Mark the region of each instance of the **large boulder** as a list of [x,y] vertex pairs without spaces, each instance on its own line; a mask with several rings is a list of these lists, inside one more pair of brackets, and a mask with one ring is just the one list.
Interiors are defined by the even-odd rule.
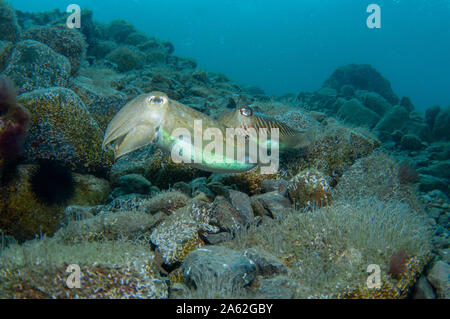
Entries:
[[13,47],[13,46],[12,42],[8,41],[1,41],[0,39],[0,72],[1,72],[5,69],[9,62],[11,55]]
[[66,25],[56,25],[54,26],[47,26],[31,28],[23,36],[24,39],[31,39],[45,44],[58,53],[66,57],[70,61],[71,67],[71,75],[77,74],[82,61],[85,57],[86,53],[87,45],[83,35],[77,30],[68,28]]
[[356,93],[357,97],[364,105],[365,106],[379,115],[382,116],[391,108],[391,104],[383,97],[377,93],[373,92],[363,91],[357,91]]
[[380,121],[375,128],[379,135],[381,139],[386,140],[394,131],[402,129],[405,124],[409,119],[409,115],[405,108],[401,106],[394,106]]
[[183,275],[186,281],[199,289],[202,284],[211,283],[210,281],[218,281],[215,283],[231,289],[241,287],[249,284],[255,277],[257,273],[257,267],[255,263],[242,254],[227,248],[218,246],[211,246],[195,250],[187,256],[182,266]]
[[20,93],[32,91],[36,89],[60,86],[65,87],[71,71],[71,67],[67,58],[55,52],[49,47],[39,42],[32,40],[26,40],[18,43],[15,48],[9,64],[2,74],[14,81],[18,88]]
[[108,124],[115,115],[127,102],[126,95],[110,87],[97,85],[91,80],[85,77],[79,77],[72,80],[70,84],[71,89],[80,97],[102,130],[105,131]]
[[441,111],[437,114],[434,122],[433,133],[436,139],[441,140],[450,140],[450,107],[445,108],[447,109]]
[[101,148],[103,133],[82,101],[74,92],[65,88],[57,87],[48,89],[42,89],[20,95],[17,100],[28,109],[31,115],[30,129],[25,144],[25,154],[30,160],[45,159],[55,159],[59,160],[69,167],[82,172],[92,172],[103,173],[111,165],[111,154],[103,152]]
[[330,78],[325,81],[322,87],[328,87],[340,90],[345,85],[351,85],[356,89],[376,92],[382,96],[389,102],[394,105],[398,103],[399,99],[394,93],[388,80],[383,77],[378,71],[371,66],[366,64],[358,65],[360,64],[350,64],[339,68],[332,74]]
[[16,14],[14,9],[4,0],[0,0],[0,40],[16,42],[20,38],[21,30],[17,20]]
[[346,121],[355,125],[360,126],[372,128],[379,122],[380,118],[378,114],[366,107],[356,99],[352,99],[341,106],[338,112],[338,116]]

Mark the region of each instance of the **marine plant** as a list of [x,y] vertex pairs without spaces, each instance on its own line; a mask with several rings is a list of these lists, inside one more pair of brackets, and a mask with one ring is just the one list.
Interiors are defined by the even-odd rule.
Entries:
[[0,78],[0,160],[13,160],[22,152],[22,144],[28,129],[28,125],[30,116],[27,110],[17,103],[16,98],[16,91],[11,81],[6,78]]
[[300,298],[317,297],[351,297],[349,291],[363,291],[368,276],[367,265],[378,264],[382,270],[381,280],[386,284],[383,289],[392,288],[387,291],[375,290],[360,297],[392,297],[397,294],[396,286],[398,282],[389,275],[391,256],[401,250],[407,251],[411,257],[407,260],[422,267],[405,267],[411,273],[406,282],[401,282],[405,287],[397,297],[405,297],[421,271],[427,254],[431,247],[431,229],[423,218],[409,206],[396,200],[386,202],[373,198],[364,197],[350,201],[335,201],[329,206],[314,209],[301,214],[297,212],[289,213],[268,223],[264,223],[257,228],[253,226],[241,232],[234,240],[223,245],[236,250],[243,250],[257,245],[283,260],[290,270],[290,278],[300,284],[295,296]]

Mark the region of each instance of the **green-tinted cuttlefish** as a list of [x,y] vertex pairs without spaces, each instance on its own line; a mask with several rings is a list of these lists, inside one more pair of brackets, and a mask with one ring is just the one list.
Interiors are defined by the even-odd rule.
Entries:
[[[259,115],[248,117],[242,108],[238,111],[246,117],[251,119],[251,125],[247,127],[233,120],[233,116],[223,117],[221,122],[211,118],[189,107],[171,99],[166,94],[158,92],[140,95],[123,107],[108,125],[102,146],[104,150],[109,144],[114,144],[115,159],[152,143],[159,148],[172,154],[172,158],[209,172],[244,172],[250,170],[258,165],[272,164],[272,159],[262,155],[270,147],[272,157],[278,157],[278,146],[282,149],[294,147],[304,139],[300,134],[282,123],[267,118],[263,121]],[[253,127],[260,129],[264,124],[268,128],[278,128],[280,132],[280,142],[276,139],[262,142],[257,134],[249,134],[245,137],[240,134],[233,129],[245,127],[245,132],[250,132]],[[260,146],[256,155],[248,145],[251,140]],[[278,166],[278,158],[274,158],[276,162]]]

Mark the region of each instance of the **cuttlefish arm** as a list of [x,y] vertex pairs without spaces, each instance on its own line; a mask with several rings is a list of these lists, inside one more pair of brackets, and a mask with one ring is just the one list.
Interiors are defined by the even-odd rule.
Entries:
[[[170,99],[165,93],[153,92],[149,94],[144,94],[129,102],[112,120],[106,129],[103,145],[103,149],[114,142],[114,151],[116,159],[126,154],[152,143],[166,152],[172,153],[176,147],[182,151],[177,154],[187,163],[205,171],[216,172],[240,172],[247,171],[255,167],[256,163],[249,162],[247,158],[227,157],[226,148],[233,149],[234,154],[238,154],[238,149],[246,146],[235,142],[233,138],[229,138],[226,133],[226,127],[217,121],[185,105]],[[203,132],[209,128],[214,129],[220,133],[222,137],[218,143],[222,144],[223,152],[218,152],[207,147],[208,143],[203,142]],[[185,139],[173,133],[180,129],[189,134],[192,139]],[[201,137],[199,143],[194,143],[195,134]],[[197,121],[201,121],[201,125],[196,125]]]
[[[302,148],[310,143],[311,137],[311,130],[296,130],[284,123],[253,111],[252,107],[246,106],[241,106],[236,109],[225,113],[220,116],[218,120],[220,122],[227,127],[234,128],[238,128],[242,130],[243,134],[247,134],[251,138],[258,139],[258,144],[262,147],[270,148],[271,147],[278,147],[279,150],[294,149]],[[267,145],[262,143],[266,143],[266,141],[260,142],[261,131],[271,132],[271,129],[278,129],[279,133],[278,141],[269,137]]]

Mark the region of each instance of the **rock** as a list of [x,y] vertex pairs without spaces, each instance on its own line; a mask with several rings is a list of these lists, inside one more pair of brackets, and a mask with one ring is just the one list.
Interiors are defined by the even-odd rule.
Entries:
[[68,227],[60,228],[54,237],[67,243],[106,240],[113,240],[126,239],[132,241],[136,241],[145,236],[164,218],[164,214],[150,215],[143,212],[135,211],[121,211],[113,213],[105,212],[99,212],[96,216],[86,219],[69,221]]
[[271,192],[263,194],[259,195],[256,195],[251,198],[251,204],[255,214],[255,216],[262,216],[260,217],[268,216],[274,218],[282,218],[285,213],[292,209],[291,201],[277,192]]
[[441,111],[441,107],[438,105],[433,105],[427,109],[425,113],[426,121],[428,125],[431,129],[433,129],[436,117]]
[[78,95],[85,104],[91,114],[99,125],[102,130],[105,131],[107,126],[111,120],[127,102],[127,96],[119,91],[109,87],[104,87],[97,85],[88,79],[80,77],[72,80],[69,87]]
[[155,211],[150,213],[145,210],[149,207],[150,195],[130,194],[125,195],[119,194],[114,198],[111,193],[107,200],[112,200],[108,204],[104,205],[100,212],[113,213],[123,211],[143,211],[149,214],[155,214],[160,211]]
[[99,206],[95,207],[87,206],[69,206],[65,208],[64,213],[64,217],[62,221],[60,223],[61,226],[66,226],[71,222],[83,220],[91,218],[100,210]]
[[128,35],[128,36],[125,40],[125,44],[136,46],[145,42],[148,41],[148,37],[144,34],[136,32]]
[[207,244],[212,245],[217,245],[221,243],[231,241],[233,238],[231,234],[227,232],[220,232],[222,233],[213,234],[207,233],[203,234],[202,238],[204,239]]
[[380,137],[384,139],[396,130],[400,130],[403,126],[409,119],[409,115],[407,111],[401,106],[394,106],[390,111],[386,113],[384,117],[382,118],[375,128],[375,130],[379,132]]
[[364,105],[365,106],[376,113],[381,117],[391,108],[391,104],[384,98],[380,95],[374,92],[361,91],[357,91],[357,97]]
[[120,177],[117,181],[117,183],[120,187],[125,193],[126,194],[130,194],[134,193],[139,194],[149,194],[151,190],[151,183],[145,178],[141,175],[137,174],[130,174]]
[[436,139],[441,140],[450,140],[450,107],[448,107],[448,108],[439,112],[435,119],[433,130],[433,134]]
[[233,190],[229,190],[227,197],[231,204],[237,211],[240,215],[240,219],[243,225],[246,225],[251,223],[254,217],[253,210],[251,205],[250,198],[247,194],[237,191]]
[[207,185],[207,181],[206,177],[199,177],[201,178],[194,179],[190,184],[190,189],[191,187],[190,193],[193,197],[197,196],[199,193],[203,193],[207,195],[208,197],[212,199],[215,197],[213,192],[209,189]]
[[445,178],[450,180],[450,160],[445,160],[447,161],[441,161],[435,164],[425,168],[419,168],[417,171],[422,174],[430,175],[439,178]]
[[162,212],[166,214],[166,215],[170,215],[174,212],[180,208],[184,207],[188,204],[189,198],[184,194],[180,192],[176,191],[170,191],[164,192],[156,195],[146,202],[145,212],[149,214],[154,214],[158,212]]
[[435,289],[438,298],[445,299],[450,299],[450,265],[442,261],[437,261],[432,267],[429,272],[427,276],[428,280]]
[[205,245],[199,233],[219,233],[219,228],[210,225],[211,217],[209,204],[197,202],[177,210],[168,217],[151,232],[150,239],[152,244],[156,246],[161,258],[162,263],[169,267],[173,267],[183,261],[189,253],[198,248]]
[[134,26],[121,19],[118,19],[113,21],[109,24],[107,28],[106,33],[112,39],[119,43],[124,43],[127,38],[132,34],[136,33],[136,30]]
[[208,83],[208,77],[205,71],[203,70],[197,70],[193,72],[192,77],[197,80],[203,83]]
[[184,261],[182,267],[183,275],[187,283],[196,287],[206,283],[212,284],[216,281],[226,287],[242,287],[247,285],[252,282],[256,275],[257,271],[256,265],[249,259],[240,253],[221,246],[209,246],[191,252]]
[[350,99],[354,97],[356,92],[355,88],[351,85],[345,84],[347,85],[343,85],[340,90],[340,95],[347,99]]
[[112,166],[109,174],[109,178],[112,183],[116,183],[118,179],[122,176],[130,174],[137,174],[144,175],[147,169],[148,163],[152,153],[152,146],[147,146],[133,152],[125,155],[117,160]]
[[88,175],[74,174],[75,188],[75,192],[73,197],[70,201],[71,205],[88,206],[94,206],[99,205],[104,203],[108,196],[111,190],[109,183],[107,180],[95,177],[96,176]]
[[328,87],[340,90],[345,85],[351,85],[355,88],[361,90],[373,91],[384,97],[387,101],[393,105],[397,104],[399,102],[399,98],[394,93],[388,80],[383,77],[376,69],[369,65],[361,64],[363,65],[351,64],[339,68],[327,79],[323,85],[323,87]]
[[257,265],[259,274],[265,276],[271,276],[279,274],[284,274],[284,275],[288,273],[288,267],[278,258],[269,253],[263,249],[259,247],[255,247],[245,250],[244,255],[254,262]]
[[425,276],[422,275],[419,279],[414,289],[413,295],[413,299],[435,299],[436,295],[432,287],[428,281]]
[[450,248],[444,248],[446,249],[442,249],[438,250],[438,254],[444,262],[448,263],[446,264],[450,263]]
[[447,194],[449,193],[448,183],[444,180],[440,178],[429,175],[421,174],[419,176],[419,190],[423,192],[428,192],[434,190],[440,190]]
[[0,1],[0,31],[1,29],[0,37],[0,41],[6,41],[17,42],[19,39],[21,34],[21,30],[17,20],[16,14],[14,9],[5,1]]
[[293,299],[298,288],[298,284],[287,277],[283,276],[279,276],[275,278],[266,279],[262,280],[258,289],[255,297],[258,299]]
[[286,197],[289,184],[289,182],[283,179],[273,179],[271,180],[264,180],[261,185],[261,189],[262,193],[267,193],[276,191],[280,193],[282,195]]
[[408,150],[417,151],[425,148],[425,146],[422,142],[416,135],[412,134],[407,134],[402,137],[400,143],[402,148]]
[[218,226],[222,231],[229,232],[235,231],[243,226],[247,225],[247,219],[238,212],[225,198],[221,196],[217,196],[214,201],[212,208],[212,216],[214,219],[214,225]]
[[31,124],[25,143],[25,154],[29,160],[46,159],[57,159],[67,166],[80,172],[104,174],[111,164],[112,156],[111,152],[104,153],[101,148],[103,133],[84,104],[74,92],[68,89],[58,87],[54,88],[38,90],[20,95],[17,100],[30,111],[31,117]]
[[71,65],[71,75],[75,75],[77,74],[82,62],[86,55],[87,44],[82,33],[75,29],[71,29],[64,25],[45,26],[32,28],[26,31],[22,39],[31,39],[42,43],[46,45],[56,52],[68,58]]
[[377,124],[381,117],[373,111],[369,109],[362,104],[356,99],[352,99],[341,106],[337,114],[339,117],[348,122],[358,126],[366,126],[372,129]]
[[89,56],[93,56],[98,59],[102,59],[106,57],[109,53],[113,52],[118,46],[116,42],[114,41],[98,41],[94,44],[89,46],[88,51]]
[[408,97],[403,97],[400,102],[399,105],[403,106],[408,112],[412,112],[415,108],[410,98]]
[[329,205],[333,199],[331,193],[328,183],[323,174],[317,170],[312,169],[308,170],[304,170],[298,174],[292,179],[288,188],[288,194],[291,201],[298,208],[304,208],[323,207]]
[[144,66],[146,59],[145,55],[136,48],[131,46],[123,46],[125,47],[120,47],[115,50],[108,55],[106,59],[116,64],[118,72],[126,72],[137,69],[141,69]]
[[39,42],[32,40],[26,40],[18,43],[14,50],[9,64],[2,74],[14,81],[18,88],[20,93],[32,91],[41,88],[47,88],[60,86],[65,87],[71,71],[71,66],[67,58],[55,52],[47,46]]
[[7,66],[10,60],[12,51],[13,49],[13,43],[8,41],[0,41],[0,72],[2,72]]
[[30,176],[37,167],[30,165],[18,166],[17,172],[17,176],[7,184],[0,186],[0,192],[2,195],[2,201],[0,201],[0,228],[5,234],[13,237],[17,240],[21,241],[33,239],[37,235],[46,235],[51,236],[57,229],[61,220],[64,218],[64,205],[60,204],[48,205],[40,201],[38,197],[33,193],[30,181]]

